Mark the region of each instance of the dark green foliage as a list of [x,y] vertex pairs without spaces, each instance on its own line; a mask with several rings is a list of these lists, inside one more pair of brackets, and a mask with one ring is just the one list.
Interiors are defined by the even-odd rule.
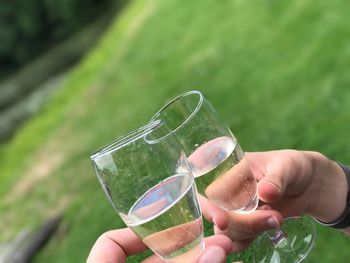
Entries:
[[63,0],[58,1],[54,0],[16,0],[12,1],[0,1],[0,71],[8,70],[22,65],[46,49],[83,27],[95,17],[103,12],[110,6],[115,3],[122,2],[117,0]]

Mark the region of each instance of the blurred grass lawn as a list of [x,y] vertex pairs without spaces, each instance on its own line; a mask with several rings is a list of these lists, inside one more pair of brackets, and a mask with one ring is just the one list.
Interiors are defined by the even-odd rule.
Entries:
[[[99,147],[146,122],[166,99],[187,90],[196,89],[203,91],[235,133],[246,151],[268,150],[286,148],[305,149],[319,151],[341,162],[350,162],[349,122],[350,116],[350,52],[349,1],[241,1],[218,1],[134,0],[113,24],[100,43],[79,66],[70,73],[61,90],[42,112],[25,126],[11,142],[1,148],[1,160],[0,208],[1,214],[0,241],[8,240],[24,227],[37,227],[44,219],[60,210],[65,210],[64,221],[59,233],[39,255],[34,262],[83,262],[92,244],[99,235],[106,230],[123,226],[104,197],[89,162],[89,155]],[[339,233],[319,226],[315,248],[305,262],[348,262],[350,240]],[[240,256],[247,262],[251,262],[250,251]],[[129,262],[139,262],[139,257],[134,257]]]

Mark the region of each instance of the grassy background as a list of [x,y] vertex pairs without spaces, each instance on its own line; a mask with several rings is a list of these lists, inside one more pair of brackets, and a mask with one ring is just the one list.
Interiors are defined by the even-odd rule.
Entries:
[[[0,188],[0,242],[9,240],[24,227],[36,227],[48,217],[60,211],[64,211],[64,221],[55,237],[34,262],[80,262],[85,259],[91,246],[98,236],[106,230],[123,226],[104,197],[89,162],[89,155],[100,146],[146,122],[165,100],[184,91],[195,89],[201,90],[216,108],[218,112],[235,133],[246,151],[268,150],[286,148],[317,150],[341,162],[350,162],[349,132],[350,106],[350,75],[348,71],[350,64],[350,18],[347,14],[350,6],[347,1],[299,1],[295,2],[275,1],[215,1],[135,0],[128,5],[120,17],[116,19],[97,47],[70,73],[59,92],[40,114],[30,121],[7,145],[3,145],[0,150],[1,181]],[[305,262],[348,262],[350,240],[339,233],[319,226],[315,248]],[[251,263],[250,251],[239,256]],[[139,262],[139,257],[133,257],[129,262]]]

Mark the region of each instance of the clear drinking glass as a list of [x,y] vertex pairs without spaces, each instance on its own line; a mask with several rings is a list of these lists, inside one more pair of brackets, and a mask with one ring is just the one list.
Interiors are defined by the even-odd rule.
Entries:
[[[152,120],[163,120],[168,129],[172,131],[188,157],[188,161],[195,179],[198,191],[219,206],[227,210],[242,213],[251,213],[258,207],[257,182],[246,158],[237,140],[228,127],[220,121],[213,107],[199,91],[189,91],[173,99],[164,106],[153,116]],[[254,257],[254,262],[299,262],[308,254],[314,243],[315,230],[311,221],[303,217],[286,219],[281,229],[266,232],[260,239]],[[180,172],[182,167],[178,167],[177,171]],[[283,230],[284,225],[288,231]]]
[[[255,177],[251,169],[237,140],[228,127],[219,120],[212,105],[209,103],[199,91],[190,91],[175,98],[168,103],[155,114],[152,120],[163,120],[167,128],[172,131],[188,158],[188,162],[192,170],[199,193],[207,197],[221,207],[227,210],[245,213],[255,210],[258,204],[256,181]],[[182,171],[180,166],[177,171]]]
[[[164,126],[161,121],[155,121],[130,133],[106,146],[90,157],[101,185],[108,199],[123,220],[143,241],[155,253],[168,262],[194,262],[204,247],[203,236],[203,226],[200,207],[197,198],[196,186],[185,156],[174,136]],[[182,171],[177,171],[180,166]]]

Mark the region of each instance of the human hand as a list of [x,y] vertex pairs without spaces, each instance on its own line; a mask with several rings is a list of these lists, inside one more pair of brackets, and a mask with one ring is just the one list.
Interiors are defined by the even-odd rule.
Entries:
[[247,156],[252,169],[258,181],[258,192],[260,200],[270,205],[274,209],[278,210],[284,217],[297,216],[302,214],[306,214],[325,222],[331,222],[340,216],[344,209],[346,203],[347,189],[347,184],[345,174],[338,164],[330,160],[320,153],[303,151],[289,150],[279,150],[279,151],[248,153]]
[[[90,252],[87,263],[107,263],[111,262],[116,263],[124,263],[127,257],[133,255],[137,254],[147,249],[146,245],[140,240],[132,230],[128,228],[109,231],[101,235],[97,240]],[[226,262],[226,256],[232,252],[232,244],[228,237],[221,235],[216,235],[206,238],[205,239],[205,249],[196,262],[199,263],[221,263]],[[166,262],[156,255],[152,255],[143,261],[143,263],[163,263]]]
[[314,152],[306,152],[290,150],[277,151],[249,153],[245,154],[258,181],[257,189],[260,199],[263,203],[258,210],[249,214],[239,214],[232,212],[226,212],[226,214],[208,201],[201,199],[203,213],[209,220],[215,224],[215,232],[226,235],[232,239],[236,251],[240,249],[245,249],[256,235],[265,230],[278,227],[283,221],[282,217],[298,216],[304,213],[314,217],[322,221],[327,222],[333,221],[343,212],[346,201],[347,187],[346,179],[342,170],[338,165],[321,154]]
[[203,215],[206,219],[214,224],[214,232],[219,235],[222,234],[228,236],[232,242],[232,252],[239,252],[245,250],[251,243],[258,234],[266,230],[277,228],[282,223],[283,219],[282,215],[277,211],[269,209],[260,209],[248,214],[241,214],[234,212],[229,212],[222,209],[203,196],[199,196],[199,200],[202,208]]
[[[224,233],[233,240],[231,241],[223,235],[218,235],[204,239],[207,247],[199,259],[199,262],[225,262],[225,256],[233,251],[240,251],[246,248],[257,234],[265,230],[277,227],[283,221],[282,217],[297,216],[303,213],[307,214],[325,222],[330,222],[338,218],[343,211],[346,203],[347,189],[347,183],[343,171],[338,165],[321,154],[314,152],[306,152],[290,150],[282,150],[278,151],[247,153],[247,157],[258,181],[258,193],[260,198],[265,204],[261,208],[269,207],[267,210],[261,209],[249,214],[240,214],[225,211],[213,204],[204,197],[200,197],[201,206],[205,217],[215,224],[216,233]],[[122,229],[108,232],[102,235],[97,241],[91,251],[87,263],[120,262],[125,262],[126,257],[139,253],[147,248],[130,229]],[[153,255],[143,262],[164,262],[158,257]]]

